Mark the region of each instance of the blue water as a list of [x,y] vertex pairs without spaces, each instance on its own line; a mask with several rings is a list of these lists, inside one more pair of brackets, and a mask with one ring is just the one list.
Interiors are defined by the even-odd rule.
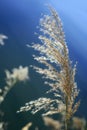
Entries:
[[[83,117],[87,118],[87,111],[86,113],[87,105],[87,73],[87,59],[86,55],[87,51],[87,45],[86,41],[87,33],[87,28],[86,24],[87,20],[87,6],[86,8],[87,3],[86,0],[83,0],[83,2],[76,1],[74,0],[70,4],[70,0],[66,0],[66,2],[62,1],[52,0],[36,0],[14,0],[16,1],[9,0],[5,0],[7,1],[0,0],[0,34],[4,34],[8,36],[8,40],[5,41],[5,46],[0,47],[0,86],[2,87],[4,84],[5,72],[4,74],[5,69],[9,69],[10,70],[15,67],[18,67],[19,65],[28,66],[31,64],[35,64],[37,63],[33,60],[32,55],[35,52],[32,50],[27,48],[25,44],[29,44],[33,42],[38,42],[37,36],[33,33],[38,31],[35,27],[39,25],[39,20],[41,16],[41,13],[47,14],[48,12],[47,8],[44,4],[49,3],[58,11],[61,18],[63,22],[66,39],[70,52],[70,57],[74,62],[78,60],[77,71],[76,80],[78,84],[78,88],[80,89],[80,94],[81,104],[77,114],[81,117]],[[7,122],[11,122],[8,129],[11,130],[20,130],[23,125],[29,121],[33,120],[36,124],[34,125],[40,124],[39,121],[41,120],[36,120],[39,115],[33,117],[30,113],[19,115],[16,114],[16,110],[18,110],[21,105],[24,105],[24,103],[44,95],[46,89],[43,84],[41,77],[32,70],[30,70],[30,80],[26,85],[24,84],[19,84],[13,88],[9,94],[7,96],[5,101],[1,106],[5,112],[5,114],[4,118]],[[40,128],[43,125],[41,124]]]

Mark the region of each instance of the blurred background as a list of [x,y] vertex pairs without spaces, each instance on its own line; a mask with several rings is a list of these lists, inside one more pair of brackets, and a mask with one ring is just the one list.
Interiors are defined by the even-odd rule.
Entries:
[[[21,65],[24,66],[35,65],[39,65],[32,59],[32,54],[34,54],[34,50],[27,47],[26,44],[30,44],[33,42],[37,43],[38,41],[37,35],[33,34],[36,32],[39,33],[37,28],[35,28],[39,25],[39,21],[42,16],[42,14],[49,14],[49,11],[47,6],[45,5],[49,4],[53,6],[55,8],[59,15],[63,23],[64,30],[66,37],[66,41],[69,48],[69,52],[71,60],[72,60],[74,64],[77,60],[78,63],[77,68],[76,81],[80,90],[79,98],[81,99],[81,104],[76,115],[79,117],[83,117],[87,119],[87,65],[87,24],[86,26],[87,20],[87,1],[85,0],[81,1],[77,0],[78,1],[72,0],[25,0],[5,0],[7,1],[0,0],[0,34],[5,34],[8,38],[5,42],[5,46],[0,46],[0,87],[2,88],[5,84],[5,71],[6,69],[10,70]],[[4,113],[3,120],[8,123],[8,130],[20,130],[28,121],[34,122],[34,125],[37,126],[39,125],[40,130],[44,129],[42,121],[40,115],[41,113],[37,114],[33,116],[28,112],[20,114],[15,113],[21,106],[30,101],[36,99],[41,96],[44,96],[45,92],[47,88],[44,84],[39,74],[35,73],[35,71],[31,69],[29,69],[29,74],[30,80],[25,83],[19,83],[9,92],[4,101],[1,105],[0,108]]]

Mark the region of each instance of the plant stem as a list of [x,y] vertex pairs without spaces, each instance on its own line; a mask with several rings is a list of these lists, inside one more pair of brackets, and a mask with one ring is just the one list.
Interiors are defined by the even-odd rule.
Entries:
[[65,99],[66,108],[66,112],[65,115],[66,113],[65,118],[65,130],[68,130],[68,116],[67,118],[68,110],[68,96],[66,96]]

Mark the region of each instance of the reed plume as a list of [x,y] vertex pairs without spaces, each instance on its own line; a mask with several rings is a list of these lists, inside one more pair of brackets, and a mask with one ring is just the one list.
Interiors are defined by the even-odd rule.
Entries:
[[[11,73],[9,70],[6,70],[5,72],[6,76],[5,81],[6,81],[6,85],[2,88],[0,88],[0,106],[1,106],[5,99],[10,90],[14,87],[17,82],[23,82],[29,79],[28,72],[28,67],[19,66],[18,68],[13,68]],[[4,116],[4,111],[3,113],[1,109],[0,112],[0,130],[4,130],[7,129],[7,125],[8,125],[6,122],[2,121],[2,117]]]
[[45,98],[43,98],[43,97],[25,104],[25,106],[20,108],[21,109],[17,112],[32,110],[33,115],[34,114],[40,110],[45,108],[46,112],[44,115],[47,115],[62,112],[65,120],[65,130],[69,129],[68,128],[69,122],[73,115],[77,110],[80,104],[80,101],[76,101],[76,97],[78,96],[79,92],[77,85],[75,81],[76,67],[76,63],[74,66],[72,63],[69,57],[69,52],[65,39],[62,23],[56,11],[51,7],[49,7],[51,14],[49,15],[44,15],[40,20],[40,30],[41,34],[38,38],[40,39],[41,43],[36,43],[38,44],[33,43],[32,46],[36,51],[40,52],[40,54],[39,56],[33,55],[34,59],[38,61],[39,63],[44,64],[45,67],[41,68],[36,66],[32,66],[38,73],[42,74],[42,78],[44,78],[45,84],[46,84],[52,87],[51,88],[48,92],[53,92],[55,99]]

